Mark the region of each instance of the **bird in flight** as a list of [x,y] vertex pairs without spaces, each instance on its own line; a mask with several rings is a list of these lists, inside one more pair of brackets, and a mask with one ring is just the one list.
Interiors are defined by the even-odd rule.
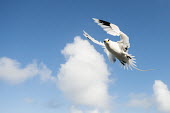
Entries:
[[98,20],[100,19],[93,18],[94,22],[96,23],[103,28],[103,30],[107,32],[109,34],[115,36],[119,36],[121,40],[116,42],[108,39],[104,39],[104,42],[100,42],[91,37],[87,32],[83,31],[84,33],[83,35],[90,40],[95,43],[103,47],[106,54],[107,54],[109,61],[113,63],[118,59],[123,67],[128,70],[133,68],[140,71],[150,71],[148,70],[142,70],[138,68],[137,68],[135,60],[137,60],[133,57],[136,57],[128,53],[128,49],[130,48],[129,38],[126,34],[121,31],[120,31],[119,27],[114,24],[111,23],[103,20]]

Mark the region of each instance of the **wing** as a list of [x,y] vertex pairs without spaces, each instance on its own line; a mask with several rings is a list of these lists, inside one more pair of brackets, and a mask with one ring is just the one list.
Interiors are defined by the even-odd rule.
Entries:
[[83,35],[90,40],[95,43],[102,46],[103,47],[105,47],[104,43],[98,41],[93,38],[88,34],[84,31],[82,32],[84,32]]
[[115,25],[111,23],[101,20],[94,18],[93,19],[95,22],[96,23],[100,26],[109,34],[115,36],[120,36],[120,32],[121,32],[118,26]]
[[104,47],[104,51],[107,55],[110,62],[113,63],[116,61],[116,57],[112,54],[105,48]]
[[118,42],[123,51],[126,52],[128,51],[128,48],[130,48],[130,45],[128,36],[122,32],[121,32],[120,36],[121,40],[119,41]]
[[119,42],[122,49],[126,52],[129,47],[130,47],[129,38],[126,34],[121,31],[120,31],[119,27],[114,24],[110,23],[106,21],[101,20],[94,18],[92,19],[100,26],[109,34],[115,36],[120,36],[120,41],[117,42]]
[[83,35],[90,40],[97,44],[102,46],[104,49],[104,51],[107,55],[110,62],[114,63],[116,60],[115,56],[108,51],[104,44],[104,43],[98,41],[93,38],[88,34],[84,31],[83,30],[84,34]]

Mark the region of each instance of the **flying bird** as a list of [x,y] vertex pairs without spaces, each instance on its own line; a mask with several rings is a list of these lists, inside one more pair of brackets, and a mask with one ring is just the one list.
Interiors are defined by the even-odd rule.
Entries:
[[100,19],[93,18],[94,22],[96,23],[103,28],[103,30],[107,32],[109,34],[115,36],[119,36],[121,40],[116,42],[108,39],[104,39],[103,43],[96,40],[87,33],[88,32],[83,31],[84,33],[83,35],[90,40],[95,43],[103,47],[105,52],[107,55],[109,60],[113,63],[118,59],[123,67],[124,67],[124,69],[131,69],[133,68],[140,71],[150,71],[148,70],[142,70],[138,68],[137,68],[135,60],[137,60],[133,57],[136,57],[128,53],[128,49],[130,48],[129,37],[119,29],[119,27],[114,24],[111,23],[103,20],[98,20]]

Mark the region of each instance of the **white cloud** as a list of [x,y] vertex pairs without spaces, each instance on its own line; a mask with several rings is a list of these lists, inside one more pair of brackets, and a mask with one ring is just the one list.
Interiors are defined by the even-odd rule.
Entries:
[[40,79],[43,81],[51,80],[57,82],[55,81],[56,79],[56,78],[52,76],[52,72],[45,64],[41,63],[38,65],[37,64],[38,72],[37,74],[40,75]]
[[92,45],[87,41],[83,40],[79,37],[75,37],[74,42],[75,43],[67,44],[67,45],[62,52],[66,59],[66,63],[61,65],[58,76],[58,83],[60,88],[64,93],[67,97],[68,97],[76,104],[86,105],[88,106],[100,108],[104,109],[108,107],[109,103],[110,97],[108,93],[108,84],[109,78],[108,80],[109,72],[107,66],[102,55],[96,51]]
[[157,103],[158,108],[160,111],[170,113],[170,91],[168,89],[167,85],[165,84],[160,80],[155,80],[155,82],[153,86],[154,94],[156,103]]
[[96,109],[94,110],[89,111],[86,113],[101,113]]
[[51,75],[51,70],[46,67],[43,63],[39,64],[38,64],[35,62],[32,63],[27,65],[26,66],[22,68],[20,62],[16,61],[16,60],[5,57],[1,57],[3,58],[0,58],[0,80],[3,80],[9,83],[14,84],[22,83],[23,82],[29,78],[31,78],[37,75],[41,75],[40,76],[42,80],[53,79],[53,77]]
[[71,113],[83,113],[83,111],[78,109],[73,106],[72,105],[70,112]]
[[145,94],[130,94],[130,99],[127,105],[131,107],[146,108],[144,109],[151,107],[153,103],[153,101],[151,97],[147,97],[147,95]]
[[83,111],[79,109],[74,106],[72,106],[70,112],[70,113],[110,113],[106,111],[102,112],[101,112],[97,109],[91,110],[85,110]]

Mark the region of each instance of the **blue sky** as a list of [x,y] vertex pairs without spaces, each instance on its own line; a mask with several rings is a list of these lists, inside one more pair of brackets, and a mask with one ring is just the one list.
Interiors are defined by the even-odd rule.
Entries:
[[[110,73],[109,79],[115,81],[108,84],[108,91],[111,96],[117,96],[113,103],[117,104],[112,106],[114,108],[111,113],[137,113],[161,113],[159,106],[153,105],[147,108],[143,108],[140,106],[129,106],[125,105],[130,101],[130,94],[139,95],[143,94],[142,98],[150,98],[154,95],[153,86],[155,80],[160,80],[170,88],[170,78],[169,74],[170,72],[169,68],[170,62],[169,44],[170,40],[169,35],[170,17],[169,13],[170,9],[170,2],[167,0],[129,0],[131,1],[123,0],[108,0],[104,1],[90,0],[83,1],[77,0],[31,0],[27,1],[23,0],[0,0],[0,58],[7,58],[20,63],[19,69],[23,69],[29,64],[33,64],[38,65],[35,73],[41,72],[41,70],[52,71],[48,73],[50,77],[57,77],[61,64],[65,64],[66,60],[61,52],[68,43],[73,43],[75,36],[80,36],[83,40],[87,40],[82,34],[83,29],[86,31],[92,36],[98,40],[102,41],[106,38],[113,40],[119,40],[119,38],[111,36],[105,33],[98,25],[93,22],[92,18],[102,19],[118,25],[121,30],[129,36],[131,45],[129,52],[135,56],[136,56],[138,67],[144,69],[157,69],[153,71],[141,72],[135,70],[131,71],[124,70],[120,67],[119,62],[112,64],[109,62],[102,48],[90,42],[100,54],[103,54],[105,61],[108,66]],[[41,77],[43,76],[26,77],[23,82],[18,81],[16,84],[12,84],[8,81],[4,80],[3,75],[0,75],[0,112],[7,113],[38,113],[69,113],[72,105],[74,105],[71,99],[67,98],[60,88],[58,88],[58,83],[50,79],[42,82]],[[89,109],[81,105],[77,105],[75,106],[81,109]],[[47,69],[41,69],[41,63],[47,67]],[[2,65],[0,70],[4,69]]]

